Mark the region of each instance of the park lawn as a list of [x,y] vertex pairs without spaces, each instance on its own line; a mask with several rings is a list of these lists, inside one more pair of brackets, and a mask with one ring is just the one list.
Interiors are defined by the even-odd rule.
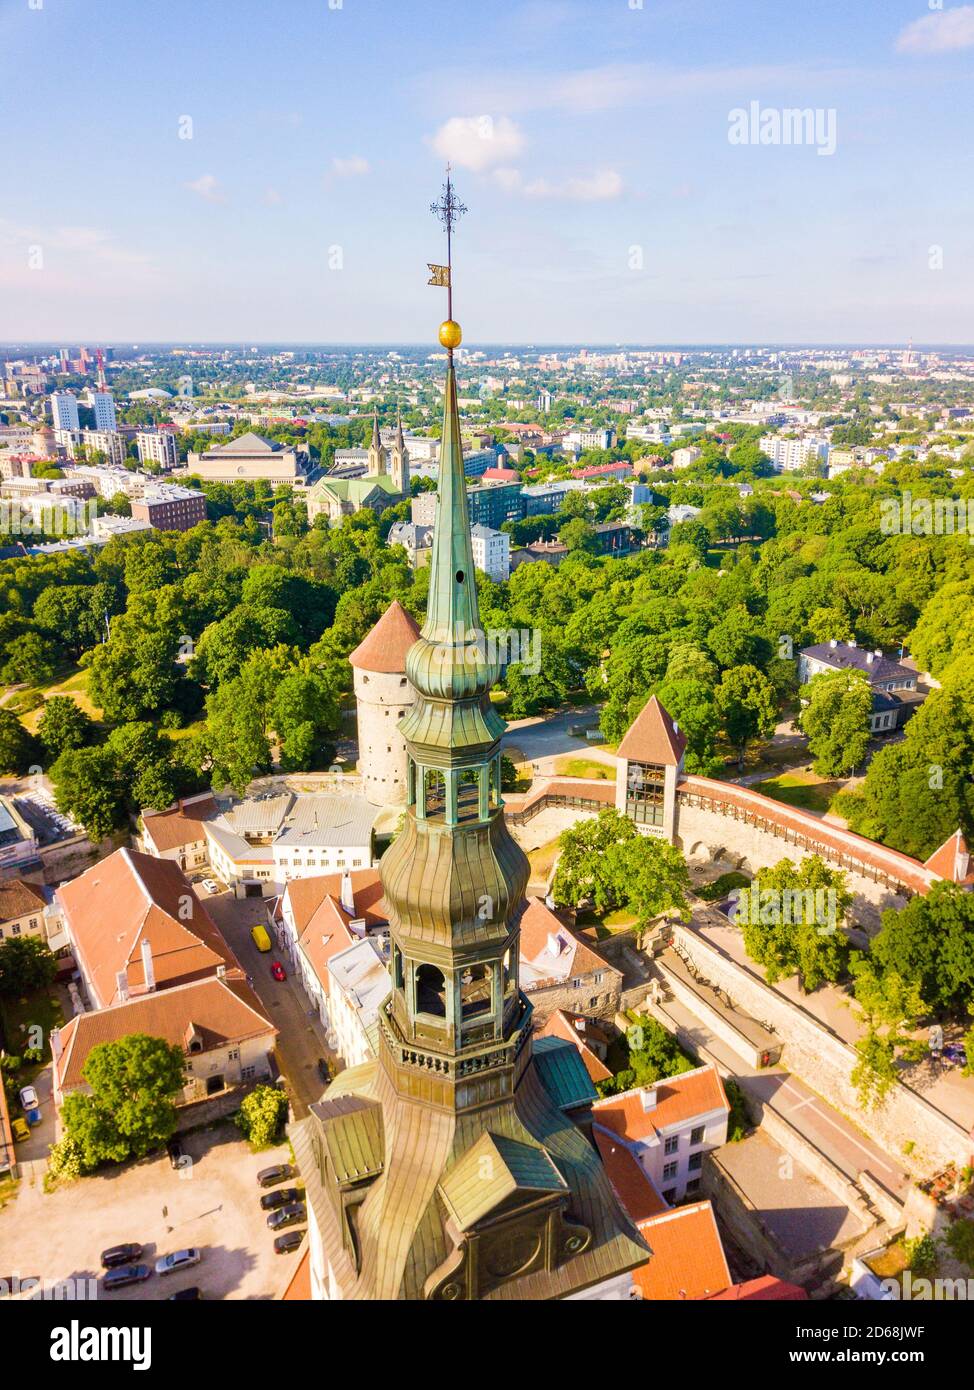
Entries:
[[786,804],[823,814],[829,811],[834,798],[841,788],[841,783],[822,778],[813,773],[791,772],[754,784],[754,790]]
[[[62,679],[44,687],[39,688],[38,692],[45,701],[53,696],[67,696],[74,699],[81,709],[93,719],[101,721],[102,711],[91,701],[87,690],[90,673],[88,669],[74,668]],[[36,732],[37,724],[43,712],[43,702],[23,717],[22,722],[32,732]]]
[[50,1039],[52,1030],[63,1025],[64,1019],[60,1003],[52,987],[51,991],[41,989],[28,996],[0,998],[0,1028],[3,1034],[5,1048],[8,1054],[20,1056],[27,1045],[26,1029],[36,1025],[43,1030],[43,1058],[41,1063],[26,1063],[18,1074],[18,1086],[28,1084],[42,1067],[51,1060]]
[[197,735],[203,732],[206,728],[206,720],[199,720],[183,728],[167,729],[164,731],[167,737],[173,741],[177,741],[189,738]]
[[556,775],[594,780],[615,781],[616,777],[615,768],[601,761],[581,757],[565,756],[558,759],[555,767]]

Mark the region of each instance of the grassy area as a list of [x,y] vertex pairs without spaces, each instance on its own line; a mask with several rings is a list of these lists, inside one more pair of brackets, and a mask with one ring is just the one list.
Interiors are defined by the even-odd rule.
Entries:
[[754,789],[774,799],[789,805],[820,813],[828,812],[834,798],[841,788],[840,783],[823,779],[812,773],[792,772],[755,784]]
[[532,851],[527,855],[531,869],[531,882],[546,883],[557,858],[559,850],[559,839],[554,839]]
[[167,729],[165,731],[166,736],[172,740],[177,741],[195,736],[205,731],[206,727],[206,720],[199,720],[183,728]]
[[43,711],[43,702],[54,696],[69,696],[93,719],[100,720],[103,712],[91,701],[87,690],[90,673],[88,669],[72,668],[60,679],[46,686],[29,691],[21,691],[7,702],[11,708],[29,710],[23,717],[23,723],[31,732],[35,732],[38,721]]
[[560,776],[589,779],[594,780],[615,781],[616,773],[615,768],[603,762],[582,757],[565,756],[558,759],[555,766],[556,774]]
[[627,931],[637,924],[638,918],[629,908],[620,908],[608,913],[602,914],[592,911],[580,912],[576,919],[576,926],[583,932],[593,932],[597,941],[604,941],[617,933]]

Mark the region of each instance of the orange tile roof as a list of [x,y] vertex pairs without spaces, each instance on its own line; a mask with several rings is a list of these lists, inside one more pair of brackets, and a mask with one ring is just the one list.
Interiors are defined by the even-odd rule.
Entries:
[[686,746],[686,736],[678,728],[654,694],[636,717],[617,749],[619,758],[645,763],[678,766]]
[[237,978],[244,978],[239,963],[176,863],[132,850],[120,849],[57,890],[75,954],[97,997],[94,1001],[102,1009],[117,1001],[117,973],[126,970],[131,994],[145,989],[141,953],[142,941],[150,942],[157,990],[214,974],[221,964]]
[[971,870],[971,860],[970,851],[963,833],[959,829],[925,861],[924,867],[949,881],[966,884],[974,882],[974,874]]
[[721,1292],[731,1284],[731,1277],[710,1201],[704,1201],[674,1209],[638,1222],[638,1228],[653,1252],[650,1262],[633,1272],[633,1278],[644,1299],[663,1301],[704,1299]]
[[386,673],[404,673],[406,655],[419,636],[420,630],[415,620],[396,598],[362,642],[348,657],[352,666],[369,672]]
[[739,1284],[734,1284],[719,1293],[709,1295],[709,1300],[718,1301],[807,1301],[808,1295],[804,1288],[787,1282],[770,1275],[765,1275]]
[[43,911],[46,901],[42,890],[36,885],[18,878],[0,880],[0,922],[11,921],[32,912],[37,913]]
[[[332,898],[346,922],[354,919],[340,906],[342,873],[338,872],[293,880],[288,883],[286,891],[299,935],[307,926],[326,898]],[[351,882],[355,912],[354,917],[363,919],[368,927],[386,925],[388,917],[379,871],[370,867],[351,871]]]
[[593,1126],[593,1136],[611,1185],[621,1204],[633,1221],[637,1223],[670,1209],[665,1200],[660,1196],[633,1154],[623,1145],[597,1126]]
[[[520,955],[523,960],[533,962],[547,950],[549,935],[558,935],[567,946],[574,951],[569,977],[588,974],[598,970],[605,970],[620,974],[609,962],[571,930],[542,900],[536,897],[529,897],[520,919]],[[536,988],[545,982],[540,980],[535,983]]]
[[538,1032],[538,1036],[552,1036],[561,1038],[572,1043],[579,1051],[589,1076],[593,1083],[609,1079],[612,1074],[598,1055],[587,1045],[584,1034],[576,1028],[572,1017],[562,1010],[555,1010]]
[[[730,1109],[719,1073],[711,1063],[692,1071],[659,1081],[656,1085],[632,1090],[596,1101],[593,1105],[593,1121],[626,1140],[646,1139],[675,1125],[686,1124],[696,1118],[722,1110],[728,1114]],[[655,1091],[656,1103],[650,1110],[643,1109],[644,1092]]]
[[160,854],[193,843],[206,841],[204,822],[217,814],[218,808],[213,796],[201,796],[182,801],[176,806],[162,812],[143,811],[142,818],[144,831]]
[[306,1241],[304,1249],[298,1264],[292,1276],[281,1297],[283,1301],[310,1301],[312,1297],[310,1263],[310,1252]]
[[112,1007],[75,1016],[60,1032],[61,1053],[57,1063],[58,1086],[61,1091],[83,1085],[82,1067],[94,1046],[138,1033],[161,1038],[171,1044],[184,1046],[190,1029],[195,1029],[205,1052],[232,1042],[268,1035],[276,1036],[278,1031],[266,1016],[256,995],[245,982],[212,977],[142,996]]

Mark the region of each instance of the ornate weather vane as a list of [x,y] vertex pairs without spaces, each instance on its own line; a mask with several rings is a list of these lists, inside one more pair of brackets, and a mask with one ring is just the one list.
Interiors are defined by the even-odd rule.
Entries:
[[440,341],[452,355],[453,348],[458,346],[461,338],[459,325],[453,320],[452,291],[452,235],[458,221],[468,210],[454,192],[451,175],[451,167],[448,163],[446,182],[443,189],[440,201],[430,204],[431,212],[445,226],[447,237],[447,266],[429,263],[429,268],[432,273],[428,284],[448,289],[448,319],[440,328]]

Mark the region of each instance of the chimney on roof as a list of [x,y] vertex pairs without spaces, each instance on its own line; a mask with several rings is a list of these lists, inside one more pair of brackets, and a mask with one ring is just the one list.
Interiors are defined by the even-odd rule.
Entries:
[[355,917],[355,903],[351,872],[346,868],[342,874],[341,883],[340,900],[343,910],[351,917]]
[[874,660],[874,652],[869,652],[866,658],[867,664],[871,664]]
[[550,954],[557,956],[561,953],[562,943],[560,936],[556,933],[552,932],[548,934],[548,950]]
[[155,990],[155,979],[151,943],[145,938],[141,945],[141,957],[146,991],[151,992]]
[[216,967],[216,978],[220,980],[225,980],[227,972],[226,965],[222,963]]
[[847,645],[851,648],[855,649],[857,646],[857,639],[853,638],[849,640]]
[[641,1101],[643,1112],[649,1112],[656,1108],[657,1100],[657,1092],[655,1087],[641,1088]]
[[120,1003],[128,1002],[129,997],[129,984],[127,970],[123,969],[116,973],[116,988]]
[[835,649],[838,645],[836,639],[831,639],[829,643],[830,648]]

